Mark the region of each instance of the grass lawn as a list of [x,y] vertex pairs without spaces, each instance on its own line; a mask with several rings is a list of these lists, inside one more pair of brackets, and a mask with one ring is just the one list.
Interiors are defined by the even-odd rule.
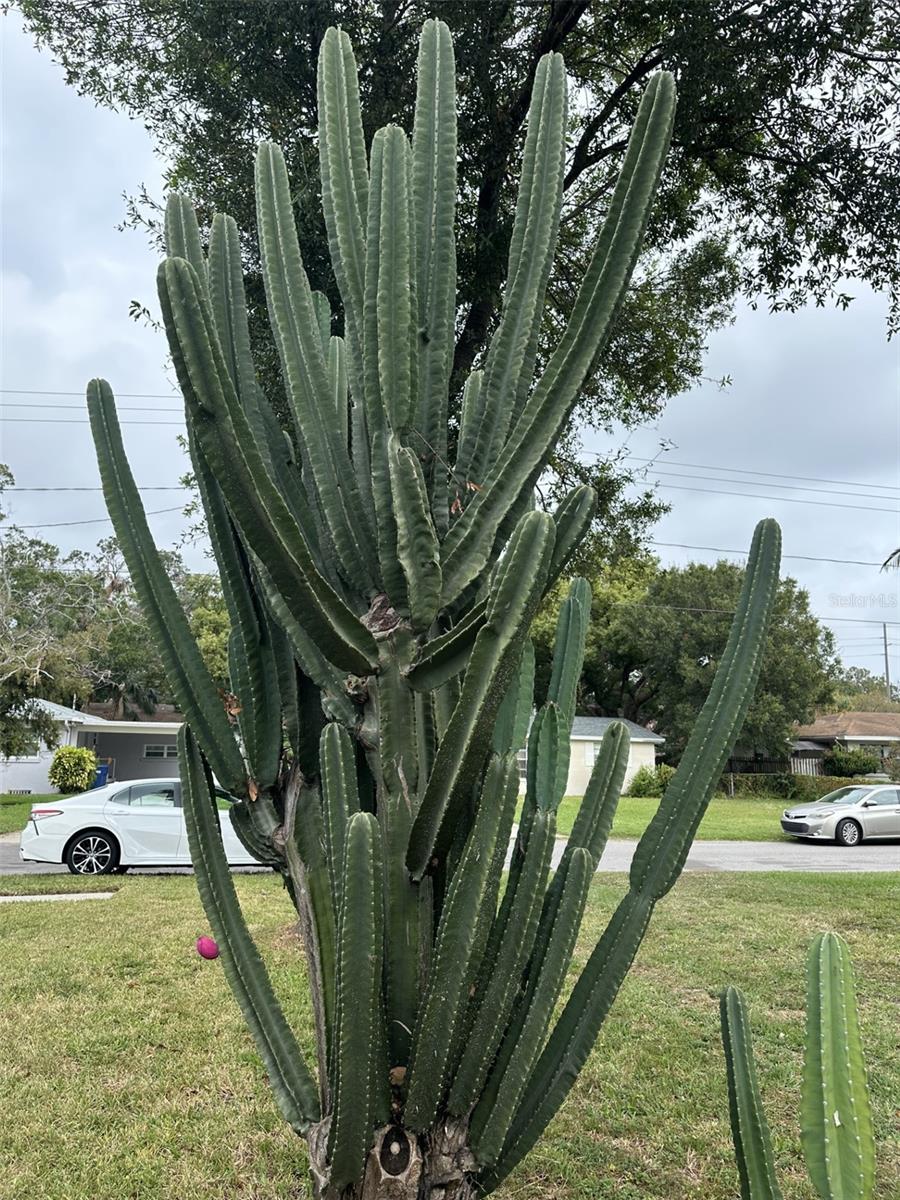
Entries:
[[[780,817],[788,803],[783,800],[760,798],[724,798],[716,797],[711,802],[698,830],[697,839],[779,841],[788,840],[780,829]],[[635,838],[641,835],[655,812],[659,803],[659,799],[639,798],[623,796],[619,802],[612,830],[612,837]],[[557,828],[558,834],[569,834],[581,801],[579,797],[565,797],[558,812]]]
[[[304,1145],[277,1116],[261,1067],[217,963],[204,962],[193,950],[193,940],[207,929],[191,877],[127,877],[89,883],[119,890],[113,899],[84,904],[15,904],[0,908],[3,968],[0,978],[0,1082],[0,1156],[3,1200],[290,1200],[308,1196]],[[724,1065],[719,1041],[717,990],[728,981],[740,985],[750,1000],[759,1068],[785,1194],[793,1200],[813,1200],[801,1166],[797,1122],[803,1032],[804,962],[808,941],[819,929],[836,928],[847,937],[854,957],[879,1141],[877,1200],[900,1195],[898,1015],[897,963],[900,958],[896,880],[888,875],[775,874],[687,875],[661,907],[584,1072],[540,1145],[497,1194],[503,1198],[577,1200],[734,1200],[739,1188],[729,1141]],[[249,925],[260,943],[288,1015],[307,1049],[311,1047],[311,1017],[289,903],[277,878],[259,875],[236,878]],[[623,889],[622,877],[600,876],[595,885],[576,957],[583,963]],[[84,889],[88,880],[6,877],[4,891]]]
[[[696,836],[701,839],[788,841],[780,830],[779,819],[786,805],[786,801],[755,798],[714,798]],[[655,811],[659,800],[623,796],[620,800],[612,833],[614,837],[639,837]],[[0,834],[21,830],[26,823],[32,804],[61,798],[56,794],[49,796],[38,795],[25,797],[0,795]],[[558,816],[558,834],[570,833],[581,800],[577,797],[566,797],[561,804]]]
[[5,794],[0,795],[0,834],[22,831],[26,823],[33,804],[60,799],[59,793],[50,795],[29,795],[25,796]]

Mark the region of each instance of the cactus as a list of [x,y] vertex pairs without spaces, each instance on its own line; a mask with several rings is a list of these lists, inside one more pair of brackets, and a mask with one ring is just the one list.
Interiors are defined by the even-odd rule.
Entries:
[[[817,935],[809,950],[806,1038],[801,1109],[801,1142],[809,1177],[821,1200],[872,1200],[875,1169],[874,1140],[858,1022],[852,968],[847,944],[834,933]],[[720,995],[721,1023],[727,1070],[732,1132],[741,1187],[741,1200],[782,1200],[777,1180],[769,1130],[758,1085],[746,1003],[740,990],[730,986]]]
[[[446,24],[430,19],[422,31],[413,137],[390,125],[365,145],[354,56],[346,34],[330,28],[319,56],[319,143],[325,228],[342,310],[340,335],[324,295],[311,290],[300,256],[287,171],[280,148],[264,142],[256,160],[258,230],[267,302],[289,405],[283,430],[256,380],[240,271],[238,230],[229,216],[215,216],[206,245],[190,203],[175,194],[167,204],[167,256],[157,275],[163,318],[186,411],[188,444],[231,617],[230,674],[238,702],[225,707],[200,657],[151,537],[122,446],[112,392],[102,380],[88,385],[88,405],[109,512],[187,723],[181,747],[186,817],[198,886],[229,982],[250,1026],[283,1116],[306,1138],[316,1196],[472,1196],[495,1188],[536,1140],[572,1085],[640,943],[654,905],[675,880],[753,692],[777,575],[779,532],[769,520],[757,529],[734,627],[695,735],[636,856],[629,890],[554,1024],[592,877],[613,819],[629,748],[623,725],[608,732],[558,871],[549,870],[590,607],[588,584],[575,579],[561,610],[548,699],[532,721],[534,658],[528,632],[534,614],[589,529],[596,504],[591,488],[577,487],[552,514],[534,509],[535,485],[600,354],[633,269],[667,150],[675,102],[673,78],[661,72],[647,87],[570,324],[536,376],[538,334],[560,217],[566,122],[566,73],[559,54],[545,55],[535,76],[502,315],[482,365],[465,384],[458,437],[452,438],[450,379],[455,319],[455,93],[453,48]],[[299,915],[315,1021],[315,1064],[290,1030],[244,922],[223,854],[210,784],[212,774],[236,796],[232,825],[251,853],[280,874]],[[529,758],[524,804],[505,890],[501,882],[517,799],[516,753],[527,739]]]

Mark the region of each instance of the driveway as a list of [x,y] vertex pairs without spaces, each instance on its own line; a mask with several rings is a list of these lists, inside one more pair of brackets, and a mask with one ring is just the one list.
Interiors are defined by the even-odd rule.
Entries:
[[[900,841],[864,843],[858,847],[846,848],[831,844],[796,842],[696,841],[689,854],[685,870],[691,871],[789,871],[834,872],[900,871]],[[18,860],[18,834],[0,835],[0,875],[67,873],[67,868],[60,865],[24,864]],[[609,842],[600,863],[599,870],[615,872],[628,870],[637,842],[631,839],[616,839]],[[145,869],[132,869],[135,874],[185,874],[190,868]],[[554,865],[558,862],[565,846],[565,839],[558,838],[554,855]]]

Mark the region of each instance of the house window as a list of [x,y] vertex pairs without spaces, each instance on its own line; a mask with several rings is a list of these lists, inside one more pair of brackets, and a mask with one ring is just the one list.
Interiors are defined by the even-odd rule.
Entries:
[[173,760],[177,758],[177,744],[145,744],[143,748],[143,759]]
[[527,774],[527,750],[523,748],[517,752],[517,759],[518,775],[520,783],[526,782]]

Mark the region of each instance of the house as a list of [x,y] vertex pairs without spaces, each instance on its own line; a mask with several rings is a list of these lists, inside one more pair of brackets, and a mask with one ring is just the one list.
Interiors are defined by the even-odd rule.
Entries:
[[[178,776],[176,739],[183,718],[173,710],[160,710],[147,720],[110,720],[96,712],[80,711],[40,699],[39,704],[57,721],[58,745],[86,746],[94,750],[99,762],[107,762],[110,780]],[[41,743],[31,755],[0,760],[0,793],[43,794],[53,791],[47,775],[55,751]]]
[[810,724],[797,727],[794,731],[791,756],[792,766],[796,763],[809,764],[805,773],[822,774],[822,760],[827,752],[836,745],[846,749],[861,749],[875,754],[882,760],[900,751],[900,712],[857,712],[849,711],[822,715]]
[[[641,766],[655,767],[657,748],[663,745],[665,738],[625,718],[575,716],[570,737],[570,756],[566,795],[579,796],[584,794],[605,732],[612,722],[619,719],[628,729],[630,737],[630,746],[623,791]],[[526,760],[526,750],[519,752],[520,782],[524,790]]]

